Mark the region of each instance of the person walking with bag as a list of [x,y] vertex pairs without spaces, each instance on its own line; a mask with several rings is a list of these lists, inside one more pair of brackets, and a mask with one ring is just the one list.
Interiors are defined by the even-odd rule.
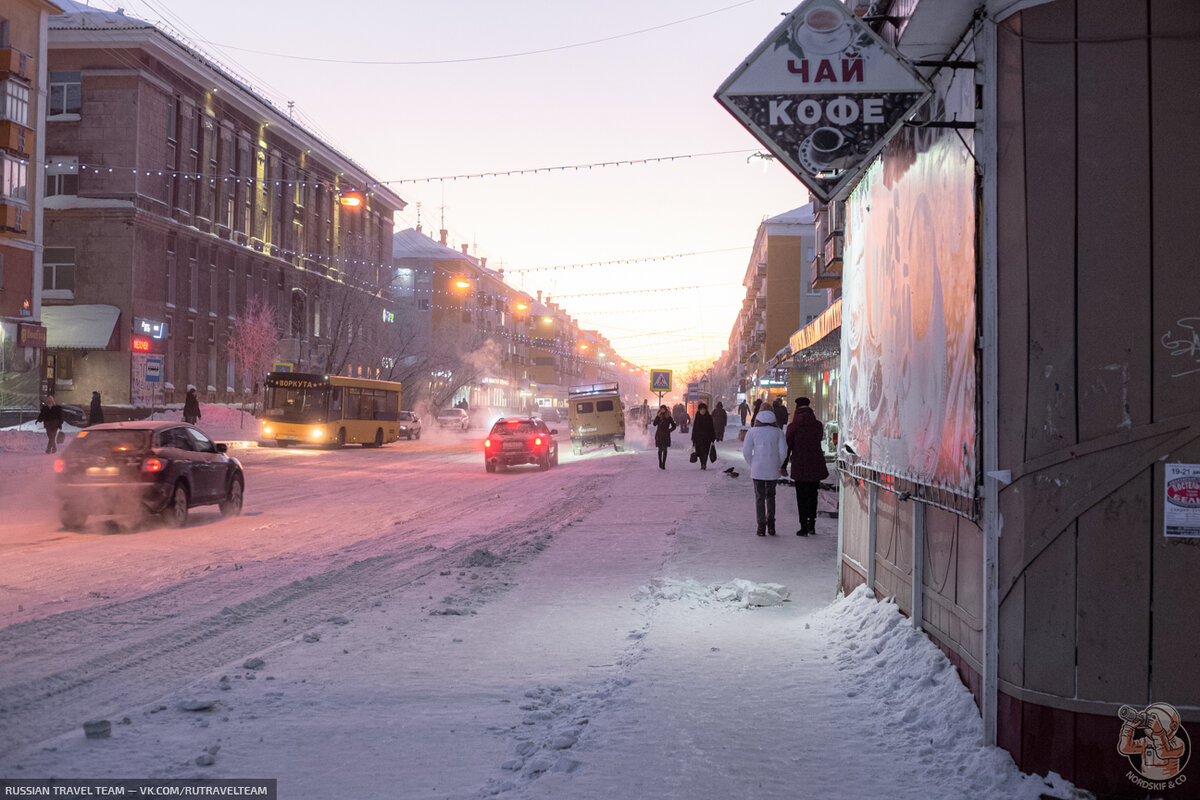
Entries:
[[716,441],[723,441],[724,434],[727,423],[727,413],[723,406],[722,402],[718,401],[712,413],[712,417]]
[[47,446],[45,452],[49,454],[57,452],[57,441],[60,430],[63,424],[62,408],[57,405],[53,395],[47,395],[45,401],[41,407],[36,421],[43,423],[47,437]]
[[190,424],[195,424],[201,417],[201,413],[195,389],[194,387],[189,387],[185,399],[183,410],[183,420]]
[[653,422],[655,429],[655,444],[658,449],[658,464],[660,469],[665,469],[667,453],[671,445],[671,433],[677,426],[667,406],[663,404]]
[[713,417],[708,411],[707,405],[702,402],[697,405],[696,415],[693,421],[691,433],[691,440],[702,470],[707,470],[707,463],[710,459],[710,448],[714,447],[714,442],[716,437]]
[[796,398],[795,416],[785,432],[792,477],[794,482],[801,528],[796,532],[796,536],[807,536],[815,533],[819,482],[829,477],[821,442],[823,435],[823,425],[815,416],[807,397]]
[[767,407],[763,407],[757,414],[755,422],[746,435],[743,446],[743,456],[749,466],[755,492],[757,536],[776,535],[775,517],[776,499],[776,483],[785,472],[785,462],[787,447],[783,431],[776,426],[774,413]]

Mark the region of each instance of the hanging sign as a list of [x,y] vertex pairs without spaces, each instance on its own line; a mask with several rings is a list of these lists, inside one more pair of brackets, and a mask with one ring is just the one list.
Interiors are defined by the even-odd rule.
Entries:
[[714,97],[822,201],[827,202],[852,185],[908,117],[932,94],[928,83],[839,0],[808,0],[797,7],[720,87]]

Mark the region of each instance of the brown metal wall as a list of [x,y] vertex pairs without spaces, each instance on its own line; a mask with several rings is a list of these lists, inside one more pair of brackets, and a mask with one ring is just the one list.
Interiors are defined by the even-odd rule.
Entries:
[[1200,545],[1164,539],[1162,528],[1162,460],[1200,463],[1200,372],[1173,378],[1181,364],[1162,345],[1162,336],[1183,317],[1200,317],[1194,238],[1200,211],[1194,184],[1200,173],[1195,147],[1185,144],[1200,126],[1196,76],[1200,75],[1200,46],[1178,34],[1200,29],[1200,5],[1188,0],[1061,0],[1026,10],[1000,27],[999,191],[1000,467],[1013,469],[1014,482],[1002,491],[1000,670],[1009,692],[1028,701],[1040,692],[1047,704],[1075,712],[1110,713],[1118,703],[1144,704],[1158,699],[1180,707],[1185,719],[1199,720],[1200,682],[1195,680]]

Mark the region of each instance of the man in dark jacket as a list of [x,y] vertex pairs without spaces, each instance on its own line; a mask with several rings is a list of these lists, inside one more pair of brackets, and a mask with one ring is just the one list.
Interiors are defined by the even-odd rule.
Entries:
[[712,418],[715,436],[716,441],[723,441],[724,432],[727,425],[727,413],[723,406],[722,402],[718,401],[712,413]]
[[708,409],[706,403],[700,402],[697,407],[696,415],[692,425],[691,440],[702,470],[706,470],[711,448],[715,439],[715,429],[712,415],[708,413]]
[[88,423],[89,426],[104,423],[101,395],[98,391],[93,391],[90,405]]
[[738,412],[741,424],[744,428],[747,424],[747,422],[750,411],[750,407],[746,401],[742,400],[738,407]]
[[48,395],[40,410],[36,420],[44,425],[48,441],[45,453],[57,453],[57,437],[63,424],[62,408],[57,405],[53,395]]
[[829,476],[821,443],[823,435],[823,425],[816,417],[810,406],[810,400],[806,397],[796,398],[795,416],[785,432],[792,477],[795,487],[801,528],[797,532],[797,536],[806,536],[815,533],[815,524],[819,483]]
[[789,416],[785,400],[782,398],[776,398],[771,407],[776,419],[776,426],[782,429],[786,429],[788,422]]
[[190,424],[195,424],[201,417],[201,413],[195,389],[196,388],[192,387],[188,389],[183,408],[183,420]]

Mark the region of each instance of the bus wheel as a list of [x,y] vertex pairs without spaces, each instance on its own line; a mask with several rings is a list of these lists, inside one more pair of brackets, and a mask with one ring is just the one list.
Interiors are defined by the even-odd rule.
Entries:
[[370,443],[364,442],[362,446],[367,447],[378,448],[382,446],[384,439],[382,429],[377,429],[374,441]]
[[280,440],[276,440],[276,446],[280,448],[285,448],[289,446],[291,442]]
[[614,449],[617,452],[622,452],[624,449],[624,438],[622,437],[613,439]]

